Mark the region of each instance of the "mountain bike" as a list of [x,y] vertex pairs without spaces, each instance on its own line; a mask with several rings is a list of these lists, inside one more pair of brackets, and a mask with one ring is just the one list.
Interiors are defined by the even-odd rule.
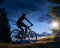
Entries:
[[[28,39],[30,43],[36,42],[37,40],[37,36],[35,32],[31,30],[31,27],[30,29],[31,26],[27,26],[27,32],[25,33],[26,32],[21,33],[21,31],[17,29],[12,30],[11,33],[11,34],[15,32],[18,32],[18,34],[14,36],[16,39],[16,43],[19,39],[19,42],[23,42],[21,41]],[[18,36],[18,37],[17,38],[17,36]]]

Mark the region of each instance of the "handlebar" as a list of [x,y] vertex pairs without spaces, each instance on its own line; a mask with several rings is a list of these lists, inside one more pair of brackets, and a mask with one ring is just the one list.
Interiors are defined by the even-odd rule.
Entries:
[[31,25],[26,27],[28,28],[26,29],[31,30],[30,27],[33,25]]
[[26,27],[29,27],[34,26],[32,25],[28,26]]

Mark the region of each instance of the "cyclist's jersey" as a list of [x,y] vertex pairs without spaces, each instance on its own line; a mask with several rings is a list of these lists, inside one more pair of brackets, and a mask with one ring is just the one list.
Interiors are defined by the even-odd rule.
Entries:
[[20,17],[17,22],[17,24],[24,23],[23,20],[24,22],[25,17]]

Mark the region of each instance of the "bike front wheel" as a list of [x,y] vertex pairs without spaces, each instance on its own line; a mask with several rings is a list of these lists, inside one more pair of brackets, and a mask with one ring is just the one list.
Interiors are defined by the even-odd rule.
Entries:
[[30,31],[29,33],[28,31],[28,38],[31,43],[38,41],[37,40],[37,36],[35,32],[34,31]]

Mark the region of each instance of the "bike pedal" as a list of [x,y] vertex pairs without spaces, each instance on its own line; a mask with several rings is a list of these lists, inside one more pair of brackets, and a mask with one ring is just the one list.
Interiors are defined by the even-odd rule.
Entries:
[[19,36],[17,35],[14,37],[19,38]]

